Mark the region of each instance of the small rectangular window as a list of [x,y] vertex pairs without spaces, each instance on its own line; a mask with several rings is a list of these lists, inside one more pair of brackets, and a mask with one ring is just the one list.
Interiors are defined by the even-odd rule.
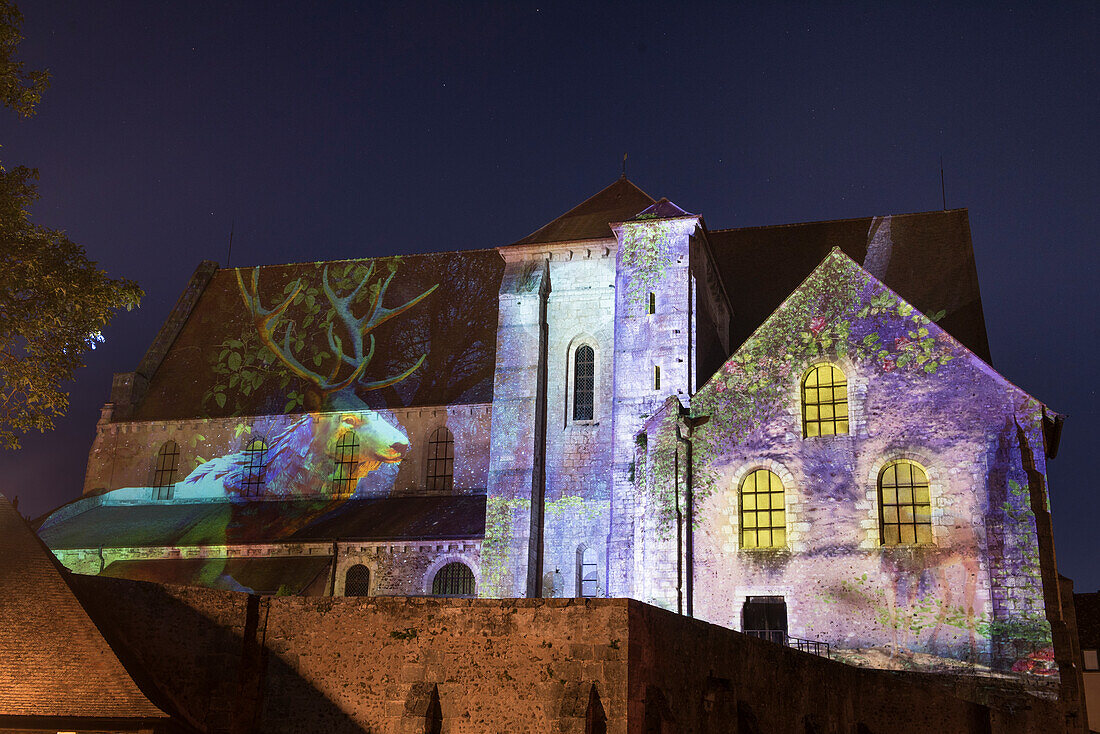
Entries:
[[661,390],[661,372],[659,366],[654,366],[654,390]]
[[649,301],[648,314],[655,314],[656,300],[655,293],[651,292],[649,294]]
[[1100,661],[1098,661],[1098,651],[1094,649],[1090,650],[1083,650],[1084,664],[1085,670],[1093,671],[1100,670]]

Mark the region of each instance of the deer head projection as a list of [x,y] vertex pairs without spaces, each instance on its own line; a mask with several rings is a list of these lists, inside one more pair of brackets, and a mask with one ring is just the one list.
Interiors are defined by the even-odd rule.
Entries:
[[[386,292],[396,273],[392,272],[368,294],[365,314],[357,319],[352,312],[353,303],[370,281],[376,270],[372,262],[365,276],[349,295],[340,298],[330,285],[327,265],[322,272],[323,291],[333,308],[334,317],[327,329],[328,344],[332,351],[332,367],[326,375],[309,369],[294,355],[291,345],[295,322],[287,318],[282,346],[276,340],[276,331],[282,327],[279,321],[304,287],[300,278],[292,284],[289,295],[283,302],[271,309],[262,307],[259,295],[259,267],[253,269],[248,287],[239,269],[236,273],[242,298],[251,315],[261,341],[292,373],[308,383],[306,409],[319,410],[333,394],[350,387],[357,387],[368,390],[384,388],[405,379],[420,367],[427,355],[423,355],[407,370],[381,380],[362,382],[361,378],[375,353],[375,338],[372,331],[381,324],[405,312],[423,300],[437,288],[437,284],[397,308],[386,308],[383,303]],[[350,354],[344,350],[345,342],[335,330],[337,318],[344,324],[350,345]],[[351,371],[340,377],[346,365]]]

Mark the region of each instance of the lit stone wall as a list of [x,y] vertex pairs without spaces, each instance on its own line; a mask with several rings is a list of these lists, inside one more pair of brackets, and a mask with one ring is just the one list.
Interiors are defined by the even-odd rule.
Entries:
[[[597,596],[607,596],[606,556],[609,527],[611,446],[614,408],[615,247],[612,241],[579,244],[549,252],[551,288],[548,304],[548,364],[546,458],[546,491],[544,509],[544,596],[579,597],[579,548],[588,547],[598,568]],[[576,349],[586,345],[594,351],[594,391],[592,420],[573,420]]]
[[[830,642],[856,662],[888,667],[949,668],[957,662],[1002,667],[1026,665],[1053,674],[1050,628],[1044,613],[1038,537],[1032,501],[1045,498],[1041,407],[842,255],[835,252],[692,399],[692,414],[709,420],[694,431],[694,576],[696,616],[740,630],[742,609],[749,596],[784,597],[790,635]],[[668,605],[668,583],[661,584],[677,554],[671,431],[675,417],[650,421],[644,507],[649,523],[642,553],[652,580],[644,596]],[[899,458],[914,461],[926,470],[931,492],[931,543],[885,547],[880,538],[878,483],[884,465]],[[808,369],[824,360],[841,368],[848,380],[849,433],[803,438],[801,382]],[[754,468],[772,470],[783,483],[785,540],[773,548],[744,548],[740,484]]]
[[480,541],[475,539],[464,540],[428,541],[424,540],[393,543],[339,543],[335,580],[335,596],[345,596],[345,584],[348,570],[359,563],[369,570],[369,596],[391,596],[395,595],[418,596],[432,593],[432,584],[437,572],[448,564],[456,562],[464,564],[472,571],[475,581],[475,594],[480,584]]
[[[689,240],[700,222],[695,216],[678,218],[628,222],[614,228],[619,242],[616,287],[615,396],[614,455],[612,466],[613,499],[609,588],[612,596],[638,596],[637,587],[651,582],[653,575],[667,575],[669,569],[638,569],[637,536],[646,520],[644,506],[638,504],[633,479],[638,449],[636,438],[645,421],[659,410],[669,396],[687,397],[692,391],[694,376],[691,362],[697,349],[692,340]],[[654,294],[654,313],[649,314],[649,292]],[[660,386],[656,387],[655,370],[660,367]]]
[[[167,441],[175,441],[180,453],[173,499],[188,500],[237,496],[240,492],[240,471],[247,461],[243,451],[254,438],[264,438],[273,466],[266,476],[265,497],[272,499],[295,497],[330,495],[335,440],[344,429],[357,432],[363,465],[354,495],[368,497],[432,493],[427,491],[427,462],[430,436],[438,427],[447,426],[454,438],[454,488],[457,493],[482,493],[487,483],[491,406],[486,404],[399,409],[201,419],[186,421],[141,421],[109,422],[109,412],[99,424],[90,454],[84,494],[112,491],[114,499],[150,500],[158,451]],[[408,444],[402,455],[385,452],[394,442]]]

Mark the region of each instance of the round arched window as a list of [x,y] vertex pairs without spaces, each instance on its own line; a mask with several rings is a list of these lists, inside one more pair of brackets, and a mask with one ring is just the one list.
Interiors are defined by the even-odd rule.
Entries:
[[446,596],[472,596],[475,591],[475,581],[473,573],[466,565],[460,562],[451,562],[440,569],[433,578],[432,591],[433,595]]
[[925,469],[913,461],[903,459],[890,462],[884,466],[879,475],[880,540],[883,545],[908,545],[932,543],[930,485]]
[[369,596],[370,586],[370,573],[368,568],[361,564],[355,564],[348,569],[345,576],[344,592],[344,596],[353,597],[360,597]]

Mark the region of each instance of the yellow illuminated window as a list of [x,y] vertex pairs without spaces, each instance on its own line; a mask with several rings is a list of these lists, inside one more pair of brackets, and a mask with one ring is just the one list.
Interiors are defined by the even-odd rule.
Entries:
[[242,488],[245,496],[262,496],[265,483],[267,444],[260,438],[254,438],[247,446],[245,450],[246,466],[245,464],[242,480]]
[[786,531],[784,489],[780,478],[774,473],[766,469],[755,469],[742,481],[740,489],[740,535],[742,548],[781,548],[786,546]]
[[847,386],[846,378],[843,372],[833,364],[823,363],[815,366],[807,373],[802,382],[803,427],[804,437],[811,437],[844,434],[849,433],[849,422]]
[[929,481],[923,468],[914,462],[906,460],[897,460],[887,464],[880,473],[878,482],[880,517],[880,540],[883,545],[901,545],[928,544],[932,542],[931,507]]

